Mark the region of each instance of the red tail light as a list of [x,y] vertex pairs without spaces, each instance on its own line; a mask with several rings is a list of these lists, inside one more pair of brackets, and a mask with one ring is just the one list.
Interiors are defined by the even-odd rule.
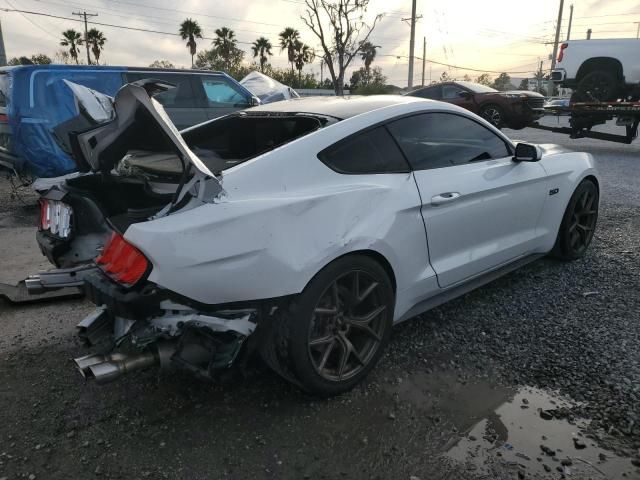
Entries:
[[0,123],[8,123],[8,116],[5,114],[0,113]]
[[561,44],[559,53],[557,58],[557,62],[561,62],[563,58],[564,54],[564,50],[569,46],[567,43],[562,43],[564,44]]
[[132,285],[139,281],[143,276],[149,267],[149,263],[142,253],[138,249],[126,242],[122,235],[114,233],[107,242],[102,253],[95,261],[97,265],[113,279],[123,284]]

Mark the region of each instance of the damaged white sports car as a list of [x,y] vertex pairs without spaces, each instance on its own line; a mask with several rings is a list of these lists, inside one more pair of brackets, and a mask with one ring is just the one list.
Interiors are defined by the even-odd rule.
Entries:
[[32,291],[82,284],[98,310],[79,324],[80,334],[90,344],[102,345],[102,352],[75,360],[84,376],[105,382],[133,370],[155,365],[184,368],[211,378],[258,353],[279,374],[309,392],[327,396],[351,389],[376,364],[389,338],[391,327],[549,253],[567,261],[583,256],[592,239],[598,214],[599,182],[592,157],[587,153],[563,152],[551,146],[514,145],[506,136],[476,115],[453,105],[412,97],[388,96],[295,99],[262,106],[217,119],[178,133],[151,94],[164,86],[143,82],[123,86],[113,103],[81,91],[77,92],[85,129],[78,118],[59,129],[83,174],[50,182],[41,200],[40,247],[58,269],[32,276],[27,283]]

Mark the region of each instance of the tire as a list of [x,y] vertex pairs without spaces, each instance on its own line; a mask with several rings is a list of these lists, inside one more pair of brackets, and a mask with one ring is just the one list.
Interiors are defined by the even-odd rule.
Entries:
[[592,240],[598,218],[599,194],[598,188],[592,180],[586,179],[579,184],[571,197],[564,214],[554,248],[550,255],[564,261],[571,261],[583,257]]
[[503,109],[497,105],[493,104],[489,104],[482,107],[480,111],[480,115],[486,120],[497,128],[502,128],[505,123],[505,115]]
[[594,70],[583,76],[578,83],[577,88],[572,97],[572,101],[584,102],[595,101],[612,101],[617,99],[620,88],[619,82],[615,75],[610,72],[602,70]]
[[389,277],[381,265],[369,257],[355,254],[339,258],[321,270],[273,321],[271,333],[263,348],[263,358],[269,366],[284,378],[310,393],[321,396],[332,396],[348,391],[361,381],[376,364],[388,342],[392,325],[395,297]]

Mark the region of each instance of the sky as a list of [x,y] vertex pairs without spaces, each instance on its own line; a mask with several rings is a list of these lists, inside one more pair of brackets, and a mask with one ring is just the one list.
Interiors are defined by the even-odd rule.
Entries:
[[[414,68],[414,85],[421,83],[423,38],[426,38],[426,56],[425,81],[437,80],[444,70],[452,77],[462,78],[466,74],[475,79],[482,72],[438,65],[428,60],[471,69],[509,73],[514,78],[528,78],[542,60],[548,70],[560,0],[538,0],[526,3],[506,0],[417,0],[417,14],[422,16],[416,24],[416,60]],[[287,65],[286,53],[278,48],[278,33],[285,27],[291,26],[299,30],[303,41],[319,51],[319,41],[300,19],[306,8],[303,0],[143,0],[0,0],[0,9],[17,9],[68,17],[81,10],[99,14],[93,20],[101,23],[139,28],[176,34],[183,19],[190,17],[198,21],[206,37],[215,37],[214,30],[223,26],[233,29],[247,60],[251,60],[250,43],[260,36],[266,36],[275,46],[270,64],[283,67]],[[407,86],[410,27],[403,19],[411,16],[411,0],[370,0],[364,20],[371,23],[377,14],[384,14],[372,33],[371,40],[380,47],[373,66],[379,66],[391,84]],[[175,35],[132,31],[106,26],[96,26],[108,38],[101,59],[112,65],[147,66],[155,60],[168,60],[178,67],[190,67],[190,57],[185,42]],[[634,38],[640,19],[640,0],[565,0],[560,39],[566,38],[570,3],[574,5],[571,39],[586,38],[587,28],[593,29],[592,38]],[[42,52],[52,57],[64,47],[59,46],[62,31],[71,27],[82,32],[83,25],[75,21],[0,10],[0,19],[8,58]],[[320,75],[320,61],[304,67],[306,72]],[[198,41],[198,51],[210,47],[211,39]],[[361,67],[363,61],[356,59],[350,70]]]

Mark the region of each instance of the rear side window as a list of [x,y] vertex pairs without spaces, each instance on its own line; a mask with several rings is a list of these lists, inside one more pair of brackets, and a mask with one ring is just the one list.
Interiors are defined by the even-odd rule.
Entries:
[[371,130],[349,137],[320,152],[318,156],[322,162],[332,169],[340,173],[353,174],[400,173],[409,171],[409,167],[400,150],[387,130],[383,125]]
[[127,73],[127,81],[131,82],[144,79],[150,79],[161,80],[175,85],[176,87],[155,95],[154,99],[158,101],[165,108],[188,108],[201,107],[193,87],[192,82],[193,74],[179,74],[150,71],[148,72],[141,72]]
[[404,118],[391,122],[388,126],[389,130],[398,143],[412,167],[416,170],[447,167],[467,164],[471,162],[487,160],[506,157],[511,155],[511,151],[503,139],[487,128],[464,116],[445,113],[427,113]]
[[438,100],[442,98],[441,93],[441,86],[431,86],[433,87],[424,88],[411,93],[411,95],[423,98],[430,99]]

